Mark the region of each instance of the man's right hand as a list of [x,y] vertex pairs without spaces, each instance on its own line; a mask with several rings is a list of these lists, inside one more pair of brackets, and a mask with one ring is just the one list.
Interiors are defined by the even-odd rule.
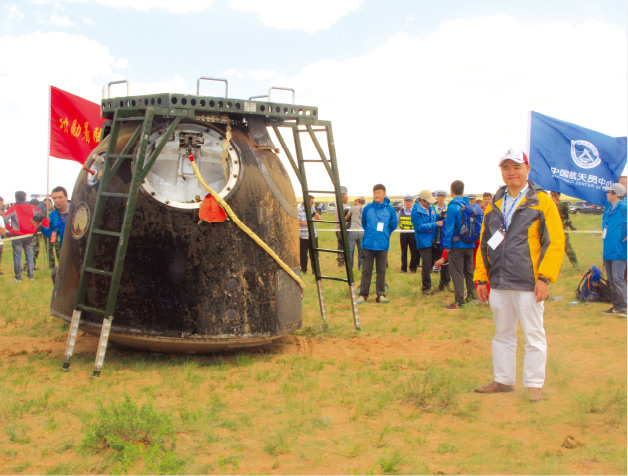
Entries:
[[442,226],[443,226],[443,221],[436,221],[436,223],[439,227]]
[[484,303],[487,301],[488,297],[488,289],[486,284],[478,284],[477,287],[477,292],[480,302]]

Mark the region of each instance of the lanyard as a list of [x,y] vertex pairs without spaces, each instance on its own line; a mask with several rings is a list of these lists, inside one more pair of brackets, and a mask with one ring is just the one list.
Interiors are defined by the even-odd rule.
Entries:
[[507,219],[513,212],[515,208],[516,202],[517,204],[517,199],[513,199],[513,203],[510,208],[510,210],[506,211],[507,209],[506,204],[507,206],[507,197],[508,199],[509,195],[507,192],[504,196],[504,204],[503,225],[503,230],[507,229],[506,223]]
[[385,212],[386,212],[386,208],[383,208],[381,211],[381,213],[376,207],[375,212],[380,222],[384,222],[383,221],[382,217]]

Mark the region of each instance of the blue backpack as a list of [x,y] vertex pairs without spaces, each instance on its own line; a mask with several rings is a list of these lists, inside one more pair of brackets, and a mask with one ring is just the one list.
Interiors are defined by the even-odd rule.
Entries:
[[595,266],[592,266],[585,274],[581,280],[576,291],[576,297],[578,301],[583,302],[594,301],[611,302],[611,292],[607,280],[602,277],[602,271]]
[[462,215],[459,232],[459,236],[454,237],[452,241],[456,241],[461,240],[467,243],[473,243],[479,240],[483,220],[484,212],[480,205],[476,204],[463,204],[461,207]]

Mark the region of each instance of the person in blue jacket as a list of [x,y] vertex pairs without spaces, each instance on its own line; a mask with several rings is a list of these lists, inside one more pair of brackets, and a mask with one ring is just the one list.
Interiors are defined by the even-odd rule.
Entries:
[[414,229],[417,245],[421,258],[423,264],[422,269],[422,291],[424,295],[428,295],[432,293],[431,288],[431,272],[433,265],[433,253],[432,251],[433,243],[438,227],[442,226],[443,222],[438,220],[439,215],[435,208],[432,206],[436,201],[429,190],[422,190],[418,197],[418,202],[412,207],[411,219]]
[[368,299],[374,262],[376,262],[376,303],[388,303],[389,301],[385,294],[387,259],[390,241],[390,234],[397,228],[398,222],[396,213],[389,200],[386,196],[386,187],[381,184],[376,184],[373,188],[373,202],[364,207],[362,215],[362,224],[364,231],[363,244],[363,265],[358,304],[364,303]]
[[443,247],[447,250],[451,276],[454,286],[455,302],[445,308],[449,310],[456,310],[465,304],[465,282],[467,291],[467,301],[473,299],[475,295],[475,287],[473,279],[474,271],[473,258],[474,242],[467,243],[460,239],[460,229],[462,220],[463,206],[469,205],[469,199],[462,196],[464,192],[464,182],[457,180],[451,183],[451,194],[453,198],[447,209],[447,216],[444,223],[444,240]]
[[626,195],[626,189],[621,183],[614,183],[607,191],[608,204],[603,217],[603,258],[609,284],[612,294],[612,307],[603,313],[608,314],[618,314],[626,316],[627,300],[627,293],[625,273],[627,258],[627,201],[620,198]]
[[69,210],[69,203],[67,191],[64,187],[58,186],[53,189],[51,193],[51,197],[54,203],[55,208],[50,215],[50,222],[48,227],[42,226],[42,234],[50,239],[51,243],[56,243],[55,248],[57,252],[57,258],[59,258],[59,253],[62,244]]

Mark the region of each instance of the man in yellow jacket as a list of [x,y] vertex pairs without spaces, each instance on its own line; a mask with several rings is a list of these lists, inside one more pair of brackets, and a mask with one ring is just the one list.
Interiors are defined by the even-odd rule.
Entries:
[[499,164],[505,185],[499,189],[485,210],[474,276],[480,301],[485,302],[488,296],[487,283],[490,283],[490,306],[493,313],[496,331],[492,342],[494,381],[476,389],[478,393],[512,392],[516,381],[517,322],[521,323],[526,340],[523,374],[523,383],[530,401],[539,401],[544,380],[547,355],[547,346],[543,322],[544,301],[549,296],[549,284],[556,281],[563,261],[565,241],[561,218],[554,202],[538,185],[528,181],[530,167],[527,157],[524,153],[510,149],[501,158]]

